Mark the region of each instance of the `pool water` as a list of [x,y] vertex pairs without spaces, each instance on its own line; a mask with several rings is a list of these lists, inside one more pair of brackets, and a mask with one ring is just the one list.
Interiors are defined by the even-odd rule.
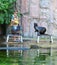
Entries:
[[[30,49],[30,50],[23,51],[21,55],[20,51],[10,51],[9,56],[8,57],[6,56],[6,51],[4,50],[3,51],[0,51],[0,65],[57,65],[57,52],[54,52],[52,56],[50,55],[50,51],[46,53],[44,53],[42,52],[42,53],[39,53],[39,55],[38,55],[38,51],[37,51],[38,49]],[[40,52],[41,52],[41,51]]]

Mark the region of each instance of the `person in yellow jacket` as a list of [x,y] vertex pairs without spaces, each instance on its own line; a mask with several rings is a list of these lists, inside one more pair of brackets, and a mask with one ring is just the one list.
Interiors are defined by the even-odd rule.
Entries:
[[[11,23],[12,30],[11,28],[11,33],[13,34],[17,34],[18,33],[19,35],[20,29],[19,22],[17,14],[18,12],[16,10],[12,16]],[[14,35],[14,41],[16,41],[16,37]]]
[[18,11],[15,11],[13,15],[12,14],[11,23],[12,27],[14,25],[18,25],[19,24],[18,17],[17,15]]

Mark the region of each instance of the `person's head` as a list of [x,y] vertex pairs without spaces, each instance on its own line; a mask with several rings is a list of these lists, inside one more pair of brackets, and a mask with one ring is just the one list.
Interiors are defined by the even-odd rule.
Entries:
[[15,9],[14,14],[17,14],[19,12],[16,10]]

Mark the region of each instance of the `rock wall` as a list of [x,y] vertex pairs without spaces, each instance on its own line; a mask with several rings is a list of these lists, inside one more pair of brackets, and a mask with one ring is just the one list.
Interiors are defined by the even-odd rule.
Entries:
[[39,26],[43,26],[46,27],[47,31],[45,32],[49,34],[56,35],[57,33],[57,0],[20,0],[22,1],[21,6],[21,13],[23,14],[22,21],[23,30],[24,36],[28,36],[32,37],[37,36],[34,30],[34,24],[33,26],[34,22],[37,22]]

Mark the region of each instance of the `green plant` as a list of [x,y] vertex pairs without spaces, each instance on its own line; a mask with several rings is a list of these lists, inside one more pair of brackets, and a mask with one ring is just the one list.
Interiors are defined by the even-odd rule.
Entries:
[[15,4],[16,0],[0,0],[0,24],[5,24],[3,23],[8,24],[10,23],[11,16],[14,10],[14,2]]

